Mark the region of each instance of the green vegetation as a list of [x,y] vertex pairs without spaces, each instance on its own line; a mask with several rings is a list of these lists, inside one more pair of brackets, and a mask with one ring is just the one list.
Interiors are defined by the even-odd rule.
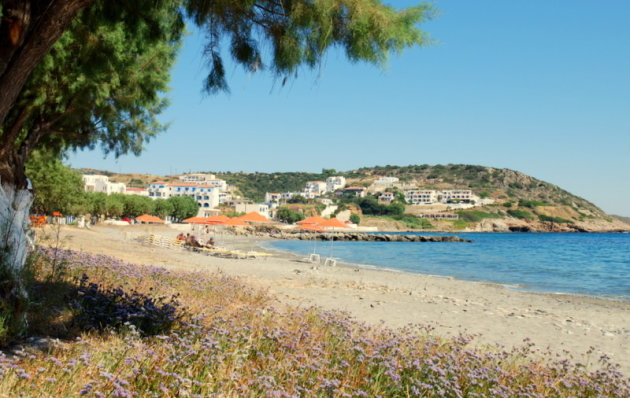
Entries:
[[507,214],[514,218],[531,220],[535,219],[534,215],[526,211],[518,209],[509,209],[508,211],[507,209]]
[[33,188],[36,193],[32,207],[32,212],[40,214],[51,214],[55,211],[58,211],[65,215],[74,215],[81,214],[85,209],[84,190],[84,186],[81,175],[63,164],[59,158],[48,153],[38,152],[33,153],[27,165],[27,172],[30,176]]
[[556,217],[544,215],[538,215],[539,220],[544,222],[561,223],[572,223],[572,221],[570,220],[559,217]]
[[[272,389],[279,396],[329,397],[486,396],[524,397],[531,396],[567,398],[581,396],[627,397],[630,393],[630,382],[604,356],[593,370],[527,344],[509,351],[475,348],[471,336],[463,335],[447,338],[434,337],[430,328],[415,325],[397,329],[362,324],[341,313],[312,307],[278,306],[276,298],[223,274],[196,273],[129,264],[113,258],[63,250],[39,250],[34,266],[30,294],[36,304],[29,313],[29,336],[60,338],[64,344],[52,344],[44,350],[26,350],[26,355],[6,355],[0,363],[0,391],[7,396],[227,396],[266,397]],[[52,284],[49,278],[55,263],[65,264],[66,272]]]
[[276,217],[280,220],[287,223],[291,224],[302,220],[304,217],[303,213],[292,209],[286,206],[283,206],[278,209]]
[[542,201],[532,200],[520,199],[518,203],[519,207],[526,207],[532,209],[533,209],[538,206],[550,206],[551,204],[547,202]]
[[349,220],[353,223],[359,225],[361,221],[361,217],[357,214],[356,213],[352,213],[349,218]]
[[460,219],[466,222],[478,222],[484,219],[488,218],[492,219],[499,218],[503,218],[502,214],[496,213],[490,213],[477,210],[467,210],[463,211],[458,211],[457,214],[459,215]]
[[380,216],[380,218],[396,221],[404,223],[407,228],[414,229],[433,229],[434,227],[430,221],[426,219],[410,214],[400,214],[398,215],[384,216]]

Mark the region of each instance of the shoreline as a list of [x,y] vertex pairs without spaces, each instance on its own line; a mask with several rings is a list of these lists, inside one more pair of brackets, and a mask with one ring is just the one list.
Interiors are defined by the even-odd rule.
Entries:
[[[477,280],[460,278],[456,276],[450,275],[429,274],[420,272],[413,272],[394,268],[390,268],[372,264],[354,263],[341,260],[337,262],[337,267],[354,268],[359,267],[366,270],[382,271],[410,275],[414,275],[473,283],[477,283],[494,285],[516,292],[528,294],[543,295],[547,295],[551,297],[558,297],[565,296],[568,298],[580,298],[598,300],[609,302],[630,303],[630,297],[616,296],[601,296],[593,294],[585,294],[561,292],[548,292],[536,290],[527,290],[523,288],[519,288],[517,283],[503,283],[487,280]],[[300,254],[290,251],[266,246],[262,244],[255,244],[252,248],[260,249],[280,253],[292,258],[300,258]],[[282,239],[266,239],[261,242],[270,242]],[[322,268],[325,265],[319,264]]]
[[62,230],[65,237],[72,237],[62,247],[114,256],[133,263],[154,265],[177,270],[209,272],[220,272],[241,278],[245,282],[268,291],[282,304],[317,307],[345,311],[359,321],[396,328],[412,324],[423,324],[434,328],[434,334],[447,337],[465,333],[475,335],[474,346],[521,346],[526,339],[531,339],[539,349],[548,349],[561,353],[566,350],[576,361],[584,363],[589,361],[585,354],[592,345],[596,351],[590,358],[591,365],[601,355],[609,355],[625,374],[630,374],[630,327],[625,320],[630,319],[630,302],[574,295],[526,292],[511,289],[503,285],[481,281],[468,281],[455,278],[363,267],[345,263],[335,267],[323,266],[313,267],[311,263],[301,262],[300,255],[264,246],[270,239],[253,236],[216,235],[216,240],[221,247],[242,250],[251,250],[273,252],[275,256],[258,259],[226,259],[185,251],[148,246],[133,240],[142,234],[155,233],[173,237],[180,231],[166,226],[142,226],[125,227],[98,226],[89,231],[65,226]]

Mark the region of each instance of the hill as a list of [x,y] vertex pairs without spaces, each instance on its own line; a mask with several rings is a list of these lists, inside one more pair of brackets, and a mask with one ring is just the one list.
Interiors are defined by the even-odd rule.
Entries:
[[[441,230],[504,231],[592,231],[628,230],[628,224],[621,219],[611,217],[594,204],[555,185],[514,170],[474,165],[451,164],[450,165],[423,165],[366,167],[349,171],[337,171],[333,169],[324,169],[321,173],[295,172],[256,173],[207,171],[235,186],[243,197],[258,202],[263,201],[265,192],[301,191],[307,181],[325,180],[329,176],[337,175],[346,177],[348,185],[370,186],[382,176],[397,177],[400,181],[392,188],[401,190],[413,188],[444,190],[449,189],[471,189],[476,196],[493,202],[472,209],[456,210],[460,219],[456,221],[431,221],[434,227]],[[156,180],[174,180],[176,176],[154,176],[135,174],[120,174],[91,170],[89,171],[109,175],[111,180],[141,186]],[[420,214],[426,209],[408,206],[406,212]],[[405,223],[391,227],[405,228]],[[365,221],[379,223],[378,219]]]

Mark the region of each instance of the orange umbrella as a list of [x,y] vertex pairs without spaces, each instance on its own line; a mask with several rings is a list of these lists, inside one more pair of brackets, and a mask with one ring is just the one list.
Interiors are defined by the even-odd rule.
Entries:
[[58,211],[54,211],[52,214],[52,216],[57,217],[62,217],[62,213]]
[[143,214],[143,215],[136,217],[136,221],[140,222],[149,223],[164,223],[164,220],[161,219],[155,216],[150,215],[146,214]]
[[322,227],[341,228],[348,228],[348,226],[347,225],[336,218],[330,218],[332,219],[324,220],[324,222],[319,223],[316,225]]
[[242,220],[235,218],[231,218],[226,221],[221,223],[221,225],[236,226],[247,226],[250,225],[246,222]]
[[305,219],[298,222],[297,223],[298,225],[309,224],[316,224],[318,225],[323,222],[326,221],[325,219],[319,216],[312,216],[314,217],[309,217]]
[[243,221],[252,222],[258,222],[263,223],[269,222],[271,221],[257,212],[251,212],[239,217],[237,217],[237,218]]
[[199,224],[207,224],[212,225],[223,224],[229,220],[230,220],[230,218],[226,216],[220,215],[218,215],[214,216],[200,218]]
[[192,217],[182,220],[182,222],[187,223],[198,223],[202,221],[204,219],[201,217],[193,216],[195,217]]

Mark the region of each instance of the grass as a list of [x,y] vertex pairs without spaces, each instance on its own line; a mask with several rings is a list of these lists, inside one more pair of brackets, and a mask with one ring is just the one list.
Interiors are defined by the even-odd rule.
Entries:
[[432,223],[428,220],[411,214],[400,214],[402,215],[374,216],[376,217],[388,220],[402,222],[407,228],[414,229],[433,229],[434,227]]
[[[368,326],[351,320],[347,314],[312,308],[279,307],[272,296],[244,285],[239,280],[220,274],[173,272],[161,268],[131,265],[109,257],[88,255],[70,251],[44,250],[36,262],[36,279],[32,285],[38,299],[55,304],[41,307],[32,319],[41,336],[54,323],[54,331],[66,339],[43,349],[23,348],[10,355],[0,355],[0,396],[62,396],[117,397],[150,396],[162,397],[249,396],[297,397],[304,396],[339,397],[443,397],[523,396],[532,397],[608,396],[623,397],[630,395],[630,384],[605,357],[600,359],[600,370],[592,371],[563,359],[532,359],[531,343],[510,351],[473,349],[470,345],[471,337],[462,335],[451,339],[432,338],[431,329],[415,326],[395,330]],[[84,278],[95,284],[105,303],[122,295],[137,295],[155,302],[179,294],[169,313],[173,321],[166,329],[153,333],[142,332],[131,317],[122,323],[117,320],[98,327],[82,321],[86,309],[79,298]],[[64,262],[65,276],[51,285],[47,278],[53,258]]]
[[457,213],[461,220],[468,222],[478,222],[484,219],[489,218],[494,219],[499,218],[503,218],[502,214],[496,213],[492,213],[476,210],[469,210],[467,211],[458,211]]

